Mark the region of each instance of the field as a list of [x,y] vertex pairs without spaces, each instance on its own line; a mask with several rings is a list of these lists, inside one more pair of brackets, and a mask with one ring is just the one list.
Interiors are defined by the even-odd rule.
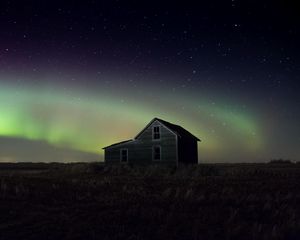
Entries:
[[0,239],[118,239],[259,239],[300,239],[300,164],[211,164],[176,168],[165,168],[153,166],[148,168],[126,167],[107,167],[100,164],[23,164],[0,164]]

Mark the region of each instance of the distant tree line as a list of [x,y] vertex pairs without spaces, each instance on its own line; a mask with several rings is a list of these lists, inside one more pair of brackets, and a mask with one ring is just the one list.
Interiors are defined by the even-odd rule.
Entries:
[[298,164],[300,163],[299,161],[295,161],[288,159],[283,159],[279,158],[281,159],[272,159],[268,162],[271,164],[296,164],[294,163]]

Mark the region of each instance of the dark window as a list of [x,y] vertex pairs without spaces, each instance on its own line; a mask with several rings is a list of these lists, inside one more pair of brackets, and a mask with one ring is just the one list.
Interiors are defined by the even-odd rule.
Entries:
[[153,139],[160,139],[160,127],[158,126],[154,126],[153,129]]
[[128,149],[121,149],[120,158],[121,156],[121,162],[128,162]]
[[153,149],[153,160],[161,160],[161,147],[159,146],[155,146]]

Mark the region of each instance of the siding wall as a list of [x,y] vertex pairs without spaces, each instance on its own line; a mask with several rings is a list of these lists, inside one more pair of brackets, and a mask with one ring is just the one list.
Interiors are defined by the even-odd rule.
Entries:
[[[157,121],[155,121],[150,125],[148,126],[136,140],[108,148],[105,149],[105,162],[109,164],[113,164],[120,163],[120,151],[123,147],[128,149],[128,154],[129,164],[166,164],[177,165],[177,158],[176,135],[171,132],[165,127]],[[153,147],[155,146],[161,146],[161,161],[152,161]],[[153,140],[152,135],[152,128],[155,126],[160,126],[160,140]]]

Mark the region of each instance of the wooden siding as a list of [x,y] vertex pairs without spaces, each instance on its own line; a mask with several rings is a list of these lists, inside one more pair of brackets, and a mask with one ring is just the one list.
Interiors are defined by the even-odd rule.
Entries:
[[[177,165],[177,152],[176,135],[164,126],[158,121],[155,121],[150,125],[133,141],[128,142],[117,145],[105,149],[105,162],[109,164],[113,164],[120,163],[120,149],[128,148],[128,163],[131,164],[166,164]],[[157,161],[153,161],[153,146],[161,146],[161,160]],[[160,126],[160,139],[153,139],[152,134],[152,128],[155,126]]]

